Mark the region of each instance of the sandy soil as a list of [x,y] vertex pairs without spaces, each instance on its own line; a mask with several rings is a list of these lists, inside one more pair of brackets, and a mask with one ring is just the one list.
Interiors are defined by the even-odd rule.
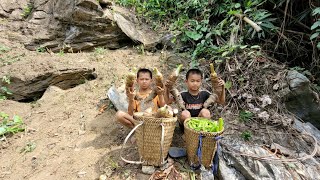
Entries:
[[[29,103],[24,103],[8,100],[0,101],[0,110],[12,116],[17,115],[21,116],[27,127],[26,131],[9,136],[4,140],[0,141],[0,179],[98,179],[101,174],[110,175],[112,179],[146,179],[150,176],[141,173],[141,166],[126,164],[119,160],[119,150],[123,141],[129,130],[123,127],[114,120],[115,111],[111,103],[107,100],[106,91],[113,84],[120,85],[126,73],[132,66],[143,67],[160,67],[159,54],[146,53],[142,55],[133,48],[126,48],[114,51],[108,50],[100,52],[65,54],[55,54],[31,52],[24,49],[23,45],[14,40],[22,40],[23,36],[17,33],[9,31],[0,31],[0,45],[10,48],[9,52],[2,54],[2,61],[8,65],[0,67],[2,73],[13,74],[20,76],[36,75],[36,74],[65,64],[69,66],[95,68],[97,75],[96,79],[66,90],[59,89],[58,87],[50,86],[39,100]],[[21,151],[28,143],[37,146],[33,151],[21,153]],[[125,153],[131,154],[134,159],[136,150],[132,144],[131,149],[126,149]],[[107,109],[102,113],[99,110],[102,105],[107,105]],[[14,56],[19,57],[13,60]]]

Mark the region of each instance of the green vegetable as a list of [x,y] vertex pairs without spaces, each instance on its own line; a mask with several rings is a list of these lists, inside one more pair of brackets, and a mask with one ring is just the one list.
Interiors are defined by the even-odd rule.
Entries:
[[218,121],[212,121],[208,119],[204,118],[191,118],[188,122],[188,126],[193,129],[197,131],[210,132],[218,132],[222,130],[223,128],[223,120],[221,117],[219,120],[219,124]]
[[0,112],[0,136],[3,135],[5,135],[11,133],[15,133],[26,130],[25,129],[24,124],[21,118],[21,117],[15,115],[11,120],[8,115],[6,113]]
[[224,130],[223,129],[224,122],[223,118],[219,118],[218,122],[219,130],[220,131]]

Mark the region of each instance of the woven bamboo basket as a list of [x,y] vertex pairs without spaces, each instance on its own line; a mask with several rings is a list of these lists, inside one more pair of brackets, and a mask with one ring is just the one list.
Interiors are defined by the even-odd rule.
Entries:
[[[159,118],[142,116],[140,113],[135,113],[134,116],[135,121],[134,123],[136,127],[131,132],[136,131],[135,134],[137,142],[138,150],[141,159],[138,163],[131,161],[126,161],[132,163],[157,166],[160,166],[164,164],[171,144],[177,119],[176,117],[168,118]],[[128,136],[130,136],[130,132]],[[127,137],[125,141],[128,139]]]
[[196,131],[190,128],[187,123],[192,118],[189,118],[184,121],[185,136],[187,151],[188,158],[190,165],[199,164],[198,156],[196,155],[197,151],[199,142],[199,138],[200,134],[203,136],[202,141],[202,151],[201,164],[208,168],[212,166],[212,162],[217,148],[217,144],[215,139],[214,138],[221,135],[223,133],[224,129],[222,131],[209,133],[210,132],[202,132]]

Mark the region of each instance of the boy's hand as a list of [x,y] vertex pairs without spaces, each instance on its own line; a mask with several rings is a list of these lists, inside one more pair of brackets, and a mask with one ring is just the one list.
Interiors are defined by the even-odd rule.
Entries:
[[169,81],[171,80],[166,80],[165,85],[168,89],[172,89],[173,85],[174,85],[173,82]]
[[224,86],[225,84],[224,80],[219,77],[218,78],[218,85],[220,86]]
[[129,101],[133,101],[134,99],[135,94],[132,86],[130,89],[129,87],[126,91],[127,96]]
[[163,95],[164,93],[164,89],[158,86],[157,85],[156,91],[157,95]]

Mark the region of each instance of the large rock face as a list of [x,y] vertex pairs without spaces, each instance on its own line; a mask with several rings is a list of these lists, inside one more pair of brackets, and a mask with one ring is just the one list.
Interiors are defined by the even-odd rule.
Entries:
[[46,47],[50,49],[54,52],[60,51],[62,49],[66,51],[73,52],[90,48],[97,46],[104,46],[108,48],[120,48],[124,42],[131,41],[112,20],[104,15],[104,11],[98,1],[94,0],[73,0],[69,1],[59,0],[34,0],[33,8],[32,12],[28,18],[28,23],[27,28],[32,29],[33,40],[25,45],[27,49],[34,50],[39,47]]
[[22,40],[28,50],[36,50],[39,48],[46,48],[54,52],[58,52],[62,50],[66,52],[77,52],[81,50],[91,49],[94,47],[101,46],[112,49],[116,49],[133,42],[144,44],[144,49],[154,49],[159,43],[170,47],[170,41],[174,36],[166,34],[162,39],[160,33],[153,31],[149,26],[138,21],[134,13],[124,8],[119,7],[106,0],[67,0],[50,0],[14,1],[4,0],[0,2],[0,17],[7,18],[16,22],[14,27],[11,27],[11,30],[20,32],[27,37]]
[[297,116],[303,120],[311,123],[320,130],[320,104],[319,100],[317,96],[314,92],[310,90],[310,82],[307,77],[296,71],[289,71],[287,75],[287,82],[289,86],[290,91],[286,94],[285,99],[286,106],[288,110],[292,112]]

